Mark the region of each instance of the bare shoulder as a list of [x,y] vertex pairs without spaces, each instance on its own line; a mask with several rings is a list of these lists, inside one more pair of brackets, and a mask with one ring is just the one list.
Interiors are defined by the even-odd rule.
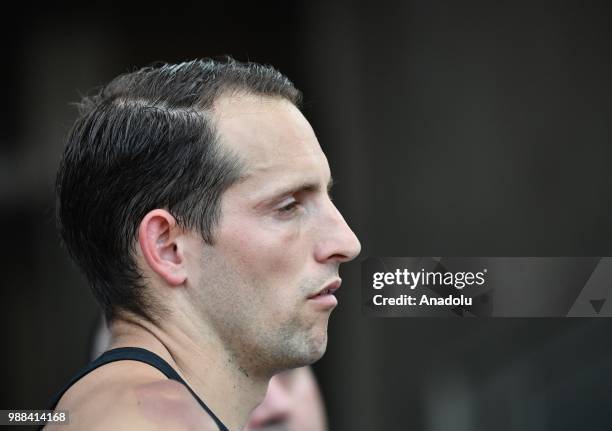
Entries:
[[169,380],[155,369],[122,362],[105,366],[85,377],[72,387],[61,399],[56,409],[69,411],[69,426],[48,427],[44,430],[52,431],[59,430],[63,431],[89,429],[94,431],[111,429],[116,430],[152,431],[173,429],[179,431],[206,430],[217,431],[218,427],[212,419],[200,406],[185,386],[173,380]]

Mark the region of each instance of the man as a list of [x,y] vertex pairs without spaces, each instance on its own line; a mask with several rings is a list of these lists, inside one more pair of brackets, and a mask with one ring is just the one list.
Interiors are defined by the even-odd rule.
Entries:
[[70,425],[60,429],[141,430],[242,429],[251,411],[264,397],[269,380],[277,373],[315,362],[326,350],[328,316],[337,303],[334,293],[340,286],[338,266],[359,254],[360,244],[329,198],[331,179],[328,163],[310,126],[297,107],[301,95],[287,78],[269,66],[203,60],[148,68],[116,78],[95,96],[83,102],[83,111],[70,132],[57,180],[59,226],[67,249],[85,273],[108,319],[112,336],[111,349],[74,378],[60,394],[56,409],[69,411]]

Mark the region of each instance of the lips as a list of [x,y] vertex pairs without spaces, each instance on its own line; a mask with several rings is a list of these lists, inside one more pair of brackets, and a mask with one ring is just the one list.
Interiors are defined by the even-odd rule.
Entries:
[[313,299],[319,297],[323,297],[327,295],[333,295],[340,287],[341,283],[341,279],[338,278],[325,285],[320,291],[315,294],[310,296],[308,299]]

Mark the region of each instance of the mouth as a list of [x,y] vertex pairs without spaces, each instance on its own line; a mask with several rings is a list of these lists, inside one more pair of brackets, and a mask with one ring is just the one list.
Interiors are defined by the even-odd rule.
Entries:
[[342,281],[340,278],[336,278],[331,282],[327,284],[318,292],[311,296],[307,299],[313,299],[322,298],[330,296],[333,296],[335,292],[339,289]]

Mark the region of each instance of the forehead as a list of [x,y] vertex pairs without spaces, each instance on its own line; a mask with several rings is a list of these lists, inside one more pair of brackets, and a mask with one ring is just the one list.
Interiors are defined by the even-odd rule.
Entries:
[[299,181],[327,182],[329,178],[329,166],[312,128],[300,111],[290,102],[282,98],[264,97],[252,95],[233,95],[221,97],[214,105],[213,112],[222,146],[237,154],[246,166],[246,181],[260,181],[259,188],[266,182]]

